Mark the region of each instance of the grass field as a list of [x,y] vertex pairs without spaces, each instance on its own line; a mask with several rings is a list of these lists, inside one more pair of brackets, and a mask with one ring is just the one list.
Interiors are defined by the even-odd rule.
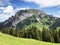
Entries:
[[39,41],[32,39],[28,39],[15,37],[5,34],[4,34],[0,32],[0,45],[60,45],[60,44],[52,43]]

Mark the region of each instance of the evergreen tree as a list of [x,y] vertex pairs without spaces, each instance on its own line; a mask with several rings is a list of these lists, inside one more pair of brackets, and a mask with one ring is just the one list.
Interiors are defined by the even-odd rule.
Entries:
[[43,27],[42,34],[42,40],[45,41],[50,42],[54,42],[53,38],[50,33],[50,31]]
[[55,29],[54,33],[54,37],[55,43],[59,43],[60,41],[59,35],[57,31]]

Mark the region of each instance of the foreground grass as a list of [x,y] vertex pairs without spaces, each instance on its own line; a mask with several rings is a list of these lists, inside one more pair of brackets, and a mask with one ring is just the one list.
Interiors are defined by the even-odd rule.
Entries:
[[32,39],[19,38],[15,37],[5,34],[4,34],[0,32],[0,45],[60,45],[60,44],[52,43],[39,41]]

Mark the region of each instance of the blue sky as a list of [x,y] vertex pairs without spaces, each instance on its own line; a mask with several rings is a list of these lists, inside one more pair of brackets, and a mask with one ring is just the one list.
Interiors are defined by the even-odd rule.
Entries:
[[58,17],[60,17],[60,0],[0,0],[0,22],[7,20],[9,17],[14,16],[15,13],[20,10],[31,9],[38,9],[43,11],[47,13],[48,14]]

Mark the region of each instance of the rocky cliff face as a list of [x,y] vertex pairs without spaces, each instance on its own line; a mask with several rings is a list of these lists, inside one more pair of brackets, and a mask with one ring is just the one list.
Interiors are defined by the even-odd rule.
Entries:
[[[47,25],[49,27],[54,24],[53,23],[56,21],[57,17],[53,17],[52,15],[48,15],[42,11],[44,11],[36,10],[36,9],[26,9],[26,10],[21,10],[16,13],[15,16],[10,17],[9,19],[4,22],[3,22],[3,27],[16,27],[16,26],[19,27],[20,29],[21,27],[24,28],[24,26],[27,27],[28,25],[31,25],[33,23],[33,24],[37,22],[37,24],[34,24],[38,26],[39,25],[40,28],[40,24],[42,28],[44,25]],[[37,24],[39,24],[37,25]]]
[[10,26],[15,26],[21,21],[22,21],[27,18],[32,17],[30,16],[34,15],[35,12],[38,16],[40,13],[40,12],[36,10],[20,10],[22,11],[18,11],[15,15],[15,16],[10,17],[9,19],[5,21],[4,25],[6,26],[8,24],[12,25]]
[[16,26],[20,21],[22,21],[27,18],[31,17],[31,16],[34,14],[25,12],[19,15],[17,13],[15,19],[12,23],[12,26]]

